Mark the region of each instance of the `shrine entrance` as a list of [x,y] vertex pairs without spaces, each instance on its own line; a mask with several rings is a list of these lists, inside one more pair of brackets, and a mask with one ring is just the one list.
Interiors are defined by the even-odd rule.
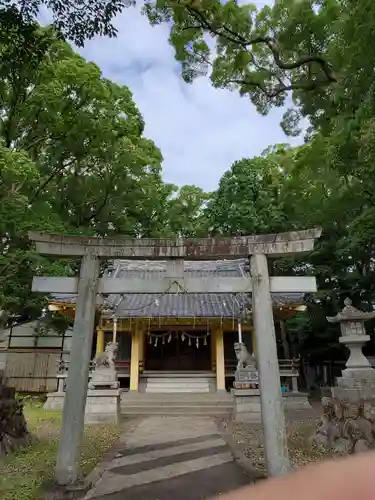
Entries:
[[151,333],[145,340],[145,370],[150,371],[207,371],[211,369],[211,350],[210,335],[205,332],[164,331],[160,330]]
[[[83,436],[91,354],[98,297],[102,304],[105,297],[110,294],[158,294],[162,296],[176,293],[197,294],[251,294],[251,312],[254,329],[259,373],[261,410],[264,435],[264,444],[269,476],[282,475],[289,470],[287,441],[273,313],[272,293],[299,292],[307,293],[316,292],[316,279],[311,276],[269,276],[268,259],[301,252],[313,251],[315,239],[321,235],[321,229],[312,229],[278,234],[214,238],[137,239],[72,236],[29,232],[29,238],[35,242],[38,253],[63,258],[81,258],[79,277],[33,277],[33,292],[77,295],[74,324],[59,446],[55,476],[56,484],[63,485],[75,484],[79,476],[78,464]],[[166,261],[165,273],[156,273],[157,279],[101,277],[100,261],[112,259],[153,260]],[[184,260],[222,260],[234,258],[249,259],[249,273],[239,277],[192,277],[184,272]],[[136,324],[132,333],[130,379],[130,390],[138,390],[140,363],[145,332]],[[225,363],[222,325],[218,325],[214,338],[214,359],[216,374],[216,391],[225,391]],[[180,364],[189,352],[194,360],[188,341],[187,346],[177,357]],[[170,361],[177,358],[171,351]]]

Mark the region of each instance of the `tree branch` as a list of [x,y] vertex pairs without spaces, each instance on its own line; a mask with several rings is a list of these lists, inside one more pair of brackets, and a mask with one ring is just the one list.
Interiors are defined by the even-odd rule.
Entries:
[[[326,59],[320,55],[307,55],[299,57],[296,61],[290,62],[285,62],[281,60],[280,48],[276,39],[262,35],[256,36],[248,40],[242,35],[234,31],[226,25],[222,25],[218,28],[214,27],[212,23],[196,8],[191,5],[185,7],[193,19],[199,23],[198,27],[189,25],[186,29],[201,29],[206,30],[213,35],[224,38],[233,44],[242,46],[245,50],[249,50],[249,46],[260,44],[264,44],[268,47],[272,54],[274,62],[279,69],[284,70],[291,70],[300,68],[306,66],[310,68],[313,63],[318,64],[324,74],[326,81],[322,81],[314,80],[310,82],[296,82],[289,85],[280,85],[270,96],[275,97],[281,93],[296,89],[313,90],[320,86],[323,86],[332,83],[337,82],[337,78],[332,67]],[[257,84],[253,84],[263,91],[262,87]],[[255,66],[258,65],[253,61]],[[281,80],[276,76],[279,81]]]
[[54,178],[57,175],[61,175],[64,170],[71,165],[76,161],[76,158],[74,158],[67,164],[63,165],[52,171],[52,172],[47,178],[37,189],[33,196],[31,197],[30,202],[31,203],[35,202],[42,192],[47,186]]

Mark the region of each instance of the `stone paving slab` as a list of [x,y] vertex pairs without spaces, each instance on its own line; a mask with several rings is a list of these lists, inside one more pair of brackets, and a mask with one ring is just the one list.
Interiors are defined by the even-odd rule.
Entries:
[[148,500],[164,500],[177,497],[181,500],[201,500],[253,482],[243,469],[235,462],[228,446],[219,433],[214,419],[206,417],[177,417],[151,416],[140,421],[132,431],[125,433],[121,440],[122,444],[116,456],[107,466],[97,483],[86,496],[84,500],[119,500],[125,498]]

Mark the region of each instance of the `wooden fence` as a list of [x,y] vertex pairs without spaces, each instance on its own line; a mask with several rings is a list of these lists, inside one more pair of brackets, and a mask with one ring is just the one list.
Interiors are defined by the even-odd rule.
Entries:
[[7,358],[5,370],[5,374],[9,385],[15,388],[17,392],[37,393],[52,392],[57,390],[57,381],[56,376],[58,360],[60,359],[61,350],[33,349],[9,349],[6,354]]

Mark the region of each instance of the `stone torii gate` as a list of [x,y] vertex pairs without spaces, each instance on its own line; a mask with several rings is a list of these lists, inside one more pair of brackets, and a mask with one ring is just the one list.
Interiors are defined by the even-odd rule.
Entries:
[[[266,456],[269,474],[273,476],[284,474],[289,468],[289,463],[273,315],[271,292],[316,292],[315,277],[270,277],[268,271],[267,256],[274,257],[313,250],[315,240],[322,233],[318,228],[303,231],[266,235],[256,235],[227,238],[181,239],[136,239],[120,238],[116,239],[57,235],[29,232],[29,238],[35,242],[38,253],[62,258],[81,257],[80,278],[52,277],[35,277],[33,281],[33,291],[47,293],[77,293],[73,335],[62,422],[60,443],[55,474],[56,482],[61,485],[74,484],[78,478],[78,462],[84,427],[84,418],[97,294],[144,293],[176,293],[181,289],[188,293],[252,293],[252,310],[259,370],[261,407]],[[153,280],[112,278],[99,278],[100,261],[110,259],[167,260],[166,277]],[[250,258],[251,278],[198,278],[184,277],[183,260],[211,260],[241,258]]]

